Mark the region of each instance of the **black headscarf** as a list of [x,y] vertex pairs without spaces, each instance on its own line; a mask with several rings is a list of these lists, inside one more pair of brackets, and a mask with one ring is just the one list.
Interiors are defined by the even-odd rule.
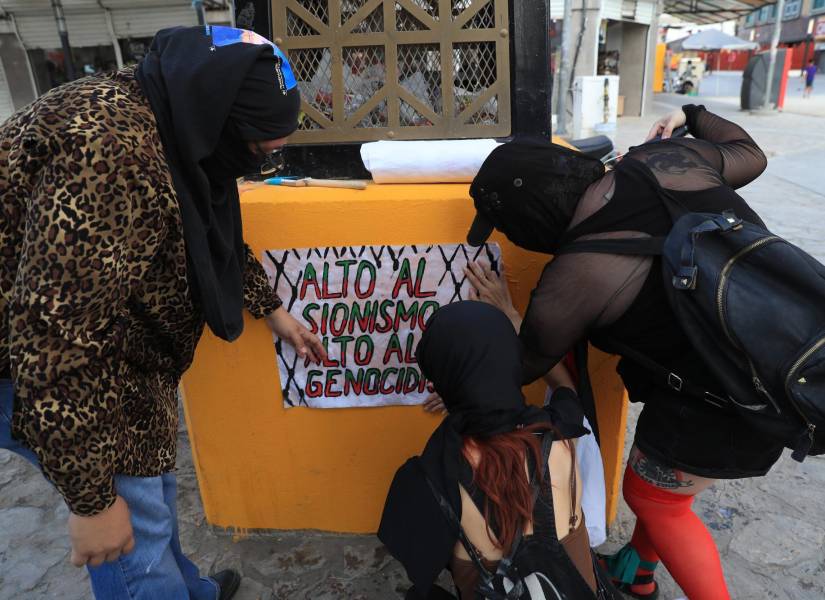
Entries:
[[[388,494],[378,535],[396,559],[402,563],[419,593],[424,597],[434,581],[449,560],[457,539],[457,531],[449,527],[427,483],[428,478],[447,500],[460,519],[461,501],[459,486],[462,457],[463,435],[481,437],[510,432],[524,426],[540,423],[552,423],[553,417],[549,411],[527,404],[521,390],[521,346],[513,325],[501,311],[485,303],[466,301],[445,306],[431,317],[417,349],[417,359],[422,371],[442,397],[449,414],[430,438],[421,457],[412,458],[397,472]],[[586,433],[579,417],[579,435]]]
[[515,244],[529,250],[551,254],[555,252],[559,240],[571,221],[579,201],[587,188],[606,172],[601,161],[586,156],[578,152],[539,138],[527,138],[515,140],[497,147],[485,161],[471,186],[470,192],[477,210],[477,215],[468,235],[468,242],[474,246],[482,245],[495,228],[502,232]]
[[247,142],[278,139],[288,136],[297,128],[300,101],[296,83],[286,57],[268,41],[254,33],[227,27],[200,27],[163,29],[155,36],[149,52],[137,68],[137,78],[155,116],[180,208],[188,261],[188,275],[194,299],[201,306],[208,324],[215,335],[230,341],[238,337],[243,329],[243,273],[245,261],[239,199],[235,179],[256,170],[264,158],[250,151]]

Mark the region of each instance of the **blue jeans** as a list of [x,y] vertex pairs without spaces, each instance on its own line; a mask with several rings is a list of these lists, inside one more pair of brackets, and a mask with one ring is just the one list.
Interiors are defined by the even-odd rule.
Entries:
[[[217,600],[219,593],[218,584],[213,580],[199,575],[198,568],[184,556],[180,545],[176,507],[177,484],[175,475],[171,473],[155,477],[135,477],[120,475],[115,476],[115,489],[129,507],[136,548],[129,554],[97,567],[88,567],[93,592],[96,600]],[[8,380],[0,380],[0,449],[7,449],[23,457],[39,468],[35,453],[11,438],[11,419],[14,397],[12,383]]]

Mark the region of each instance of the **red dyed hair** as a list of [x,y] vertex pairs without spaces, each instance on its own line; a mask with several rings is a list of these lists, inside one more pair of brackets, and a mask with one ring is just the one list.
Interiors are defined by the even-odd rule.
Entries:
[[[533,456],[535,465],[540,465],[542,437],[536,434],[554,429],[547,424],[537,424],[510,432],[482,438],[468,436],[464,438],[463,455],[473,466],[473,448],[478,450],[478,462],[473,467],[473,482],[486,496],[484,515],[490,537],[500,549],[505,550],[511,547],[517,531],[522,530],[532,520],[533,498],[525,462],[529,452]],[[491,516],[498,529],[496,540],[490,529]],[[541,486],[541,469],[537,474],[538,482]]]

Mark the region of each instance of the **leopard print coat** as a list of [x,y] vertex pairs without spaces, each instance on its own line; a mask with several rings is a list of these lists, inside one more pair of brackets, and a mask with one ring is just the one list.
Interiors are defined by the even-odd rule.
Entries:
[[[183,372],[188,368],[205,323],[190,293],[181,219],[154,116],[134,76],[133,67],[112,74],[82,79],[51,91],[0,125],[0,376],[11,377],[15,388],[13,435],[36,453],[46,477],[55,485],[74,514],[93,515],[109,507],[116,498],[113,475],[156,476],[174,469],[178,420],[176,389]],[[247,247],[245,305],[255,317],[265,316],[281,305],[261,266]]]

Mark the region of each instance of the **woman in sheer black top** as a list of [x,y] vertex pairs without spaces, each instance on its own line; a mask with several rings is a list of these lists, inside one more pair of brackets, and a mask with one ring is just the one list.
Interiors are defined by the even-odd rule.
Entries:
[[[664,189],[693,211],[714,213],[732,209],[741,219],[761,224],[760,218],[735,191],[755,179],[767,167],[765,155],[742,128],[698,106],[688,105],[656,123],[650,135],[664,138],[631,149],[612,171],[606,173],[593,161],[542,141],[518,141],[499,147],[487,160],[470,189],[478,212],[467,241],[480,245],[495,227],[522,248],[553,254],[562,243],[578,240],[664,236],[673,224],[660,196]],[[641,598],[655,598],[657,591],[651,572],[660,558],[691,600],[728,598],[717,551],[706,529],[690,509],[691,498],[720,478],[763,476],[779,457],[783,447],[764,439],[728,411],[687,398],[657,384],[649,372],[624,357],[617,367],[633,402],[644,402],[624,483],[624,495],[639,520],[631,543],[609,561],[612,572],[630,593]],[[659,258],[583,253],[561,255],[547,264],[533,292],[520,332],[525,351],[524,378],[526,384],[547,373],[579,341],[584,339],[611,353],[613,340],[634,349],[711,390],[721,389],[689,342],[667,302]],[[693,138],[669,139],[670,131],[686,123]]]

